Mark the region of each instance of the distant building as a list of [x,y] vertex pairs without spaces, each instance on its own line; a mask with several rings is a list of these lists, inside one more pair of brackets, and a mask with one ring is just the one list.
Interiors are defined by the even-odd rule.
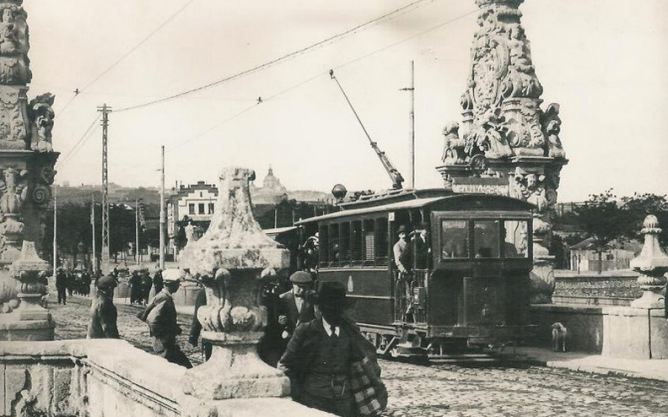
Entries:
[[272,205],[277,204],[281,201],[287,199],[287,189],[281,183],[279,179],[275,176],[271,167],[270,168],[262,183],[262,187],[258,187],[251,181],[250,188],[252,203],[255,205],[265,205],[269,204]]
[[177,237],[179,233],[179,228],[187,226],[187,222],[190,221],[196,229],[196,237],[201,236],[207,229],[210,223],[211,218],[215,211],[218,193],[217,187],[213,185],[207,184],[203,181],[198,181],[196,184],[187,186],[182,185],[169,197],[166,210],[166,217],[167,234],[169,238],[169,247],[172,252],[176,250]]
[[643,245],[636,241],[622,242],[615,240],[607,244],[599,254],[595,247],[595,240],[592,238],[588,238],[570,247],[571,269],[579,272],[590,271],[624,270],[630,268],[630,261],[636,257],[640,252]]

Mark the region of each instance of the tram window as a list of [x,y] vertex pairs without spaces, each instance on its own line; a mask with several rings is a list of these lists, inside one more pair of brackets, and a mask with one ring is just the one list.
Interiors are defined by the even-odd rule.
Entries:
[[500,256],[499,249],[499,221],[489,220],[476,220],[474,223],[474,254],[476,258],[496,258]]
[[321,262],[329,262],[330,258],[329,257],[329,235],[327,226],[321,226],[319,230],[319,242],[320,252],[319,254]]
[[510,220],[504,222],[504,233],[505,233],[503,245],[504,251],[504,256],[507,258],[524,258],[528,257],[528,244],[527,240],[528,232],[528,221]]
[[364,261],[375,261],[375,248],[374,220],[366,220],[364,223]]
[[350,223],[346,222],[339,225],[340,231],[339,250],[340,248],[340,261],[351,261],[350,240]]
[[362,221],[353,221],[351,224],[351,259],[354,261],[363,259],[362,248]]
[[462,258],[468,258],[469,256],[468,250],[469,242],[468,222],[464,220],[443,220],[441,224],[441,240],[442,244],[441,255],[441,259]]
[[340,239],[339,230],[339,224],[335,224],[330,226],[330,231],[329,254],[330,254],[329,258],[331,262],[336,262],[340,261],[340,247],[339,243]]
[[386,218],[381,218],[376,220],[376,230],[375,234],[376,246],[376,262],[380,264],[387,262],[388,246],[388,224]]

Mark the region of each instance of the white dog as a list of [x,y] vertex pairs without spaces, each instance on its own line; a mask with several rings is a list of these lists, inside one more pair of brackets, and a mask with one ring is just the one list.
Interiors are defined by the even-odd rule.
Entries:
[[559,351],[561,345],[561,349],[564,353],[566,350],[566,345],[567,329],[561,322],[556,322],[551,325],[552,330],[552,334],[553,350],[555,351]]

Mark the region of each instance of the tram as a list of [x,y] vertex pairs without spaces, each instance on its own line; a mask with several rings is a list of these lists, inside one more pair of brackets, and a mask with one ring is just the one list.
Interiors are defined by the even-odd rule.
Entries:
[[[529,325],[529,293],[532,264],[532,204],[505,196],[482,194],[460,194],[444,189],[413,190],[396,189],[380,194],[363,196],[352,202],[339,204],[340,211],[298,221],[295,225],[300,227],[304,237],[319,234],[318,282],[337,281],[343,284],[354,301],[353,314],[360,328],[376,346],[379,354],[406,357],[436,357],[503,345],[526,337],[533,327]],[[426,247],[416,248],[415,239],[407,238],[407,246],[413,255],[409,274],[399,276],[393,257],[393,247],[397,239],[397,232],[400,226],[410,229],[423,228],[427,233]],[[427,251],[419,256],[416,250]]]

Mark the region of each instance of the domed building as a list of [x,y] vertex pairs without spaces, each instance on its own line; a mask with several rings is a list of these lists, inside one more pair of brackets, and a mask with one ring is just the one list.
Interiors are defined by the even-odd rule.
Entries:
[[287,189],[281,183],[279,179],[275,176],[271,167],[270,167],[262,183],[262,187],[256,187],[253,182],[250,184],[250,188],[253,205],[277,204],[281,201],[287,199]]

